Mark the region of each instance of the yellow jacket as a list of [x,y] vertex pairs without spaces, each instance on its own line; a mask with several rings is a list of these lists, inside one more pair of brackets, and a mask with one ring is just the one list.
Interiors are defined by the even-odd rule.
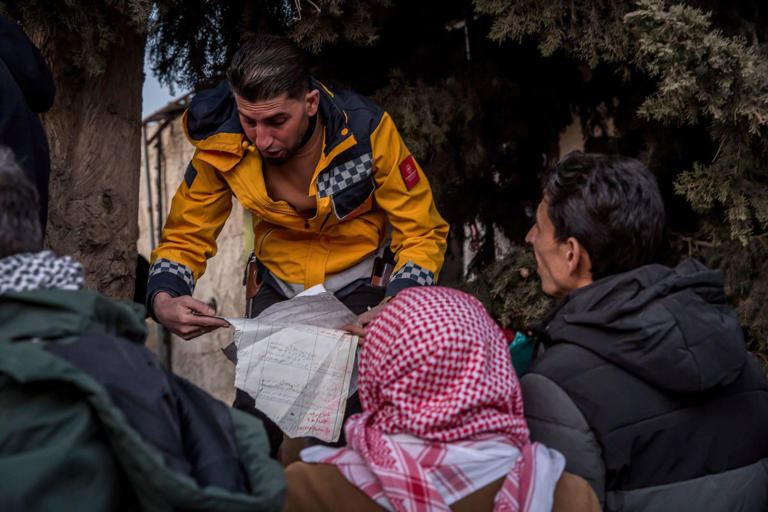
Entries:
[[389,115],[367,99],[348,91],[333,92],[318,82],[313,85],[320,90],[320,113],[325,123],[323,147],[308,193],[317,198],[317,212],[313,218],[305,219],[284,201],[273,201],[267,194],[258,151],[248,151],[228,84],[224,82],[216,88],[201,92],[195,97],[183,119],[186,135],[197,149],[174,198],[159,246],[153,251],[147,299],[162,289],[176,295],[191,294],[196,280],[205,270],[206,260],[216,254],[216,239],[230,212],[232,194],[253,214],[254,250],[257,258],[277,277],[288,283],[303,283],[305,288],[325,282],[325,278],[346,270],[382,247],[388,239],[388,221],[391,226],[391,249],[395,256],[395,268],[386,294],[391,295],[408,286],[434,284],[443,263],[448,226],[436,209],[428,180],[406,147]]

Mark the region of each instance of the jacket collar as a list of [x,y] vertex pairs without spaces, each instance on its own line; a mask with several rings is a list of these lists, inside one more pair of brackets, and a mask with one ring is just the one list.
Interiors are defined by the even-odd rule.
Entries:
[[336,100],[335,94],[323,84],[312,77],[312,88],[320,91],[320,103],[319,107],[321,115],[325,123],[325,141],[324,154],[327,156],[339,145],[352,135],[349,125],[349,119],[347,114]]

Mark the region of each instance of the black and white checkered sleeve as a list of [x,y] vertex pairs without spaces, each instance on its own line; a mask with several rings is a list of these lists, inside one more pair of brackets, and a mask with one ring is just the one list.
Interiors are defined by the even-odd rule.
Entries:
[[194,275],[191,269],[185,265],[165,258],[159,258],[154,263],[150,269],[147,287],[146,305],[148,310],[153,314],[151,307],[153,298],[158,292],[163,291],[167,292],[175,297],[185,295],[192,295],[195,285]]
[[435,277],[433,272],[410,261],[409,261],[393,274],[390,282],[387,287],[386,296],[393,296],[403,289],[414,286],[427,286],[435,284]]
[[339,164],[327,171],[320,174],[317,179],[317,183],[318,197],[324,197],[331,196],[371,176],[373,159],[371,153],[366,153],[347,161]]

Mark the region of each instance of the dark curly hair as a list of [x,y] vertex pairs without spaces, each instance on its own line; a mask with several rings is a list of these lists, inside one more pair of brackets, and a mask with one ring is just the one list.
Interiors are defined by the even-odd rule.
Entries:
[[553,224],[557,242],[565,242],[571,235],[587,250],[592,264],[592,278],[596,280],[606,276],[627,271],[655,261],[663,243],[665,228],[665,215],[663,201],[655,178],[645,165],[634,159],[621,156],[592,153],[572,152],[562,158],[544,180],[542,190],[548,202],[548,214]]
[[29,180],[17,163],[13,151],[5,146],[0,146],[0,259],[18,253],[42,251],[42,235],[39,217],[39,201],[36,188]]
[[269,35],[258,35],[246,40],[236,52],[231,61],[227,73],[227,77],[234,92],[248,102],[258,102],[268,100],[287,93],[289,98],[299,99],[310,90],[311,77],[305,55],[292,41],[284,37]]

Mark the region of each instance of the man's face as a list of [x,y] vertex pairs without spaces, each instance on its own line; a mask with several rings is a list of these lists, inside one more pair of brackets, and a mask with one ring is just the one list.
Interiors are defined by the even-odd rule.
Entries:
[[561,297],[575,289],[568,265],[568,244],[558,242],[554,235],[554,227],[548,214],[548,204],[546,196],[538,205],[536,216],[536,221],[526,236],[526,242],[532,245],[538,266],[537,270],[542,282],[542,289],[546,294],[556,297]]
[[281,164],[290,159],[298,149],[308,126],[309,117],[316,114],[319,100],[319,94],[318,90],[309,91],[303,101],[288,97],[287,93],[265,101],[253,102],[247,101],[234,92],[241,125],[247,137],[255,146],[262,157],[267,161],[274,164]]

